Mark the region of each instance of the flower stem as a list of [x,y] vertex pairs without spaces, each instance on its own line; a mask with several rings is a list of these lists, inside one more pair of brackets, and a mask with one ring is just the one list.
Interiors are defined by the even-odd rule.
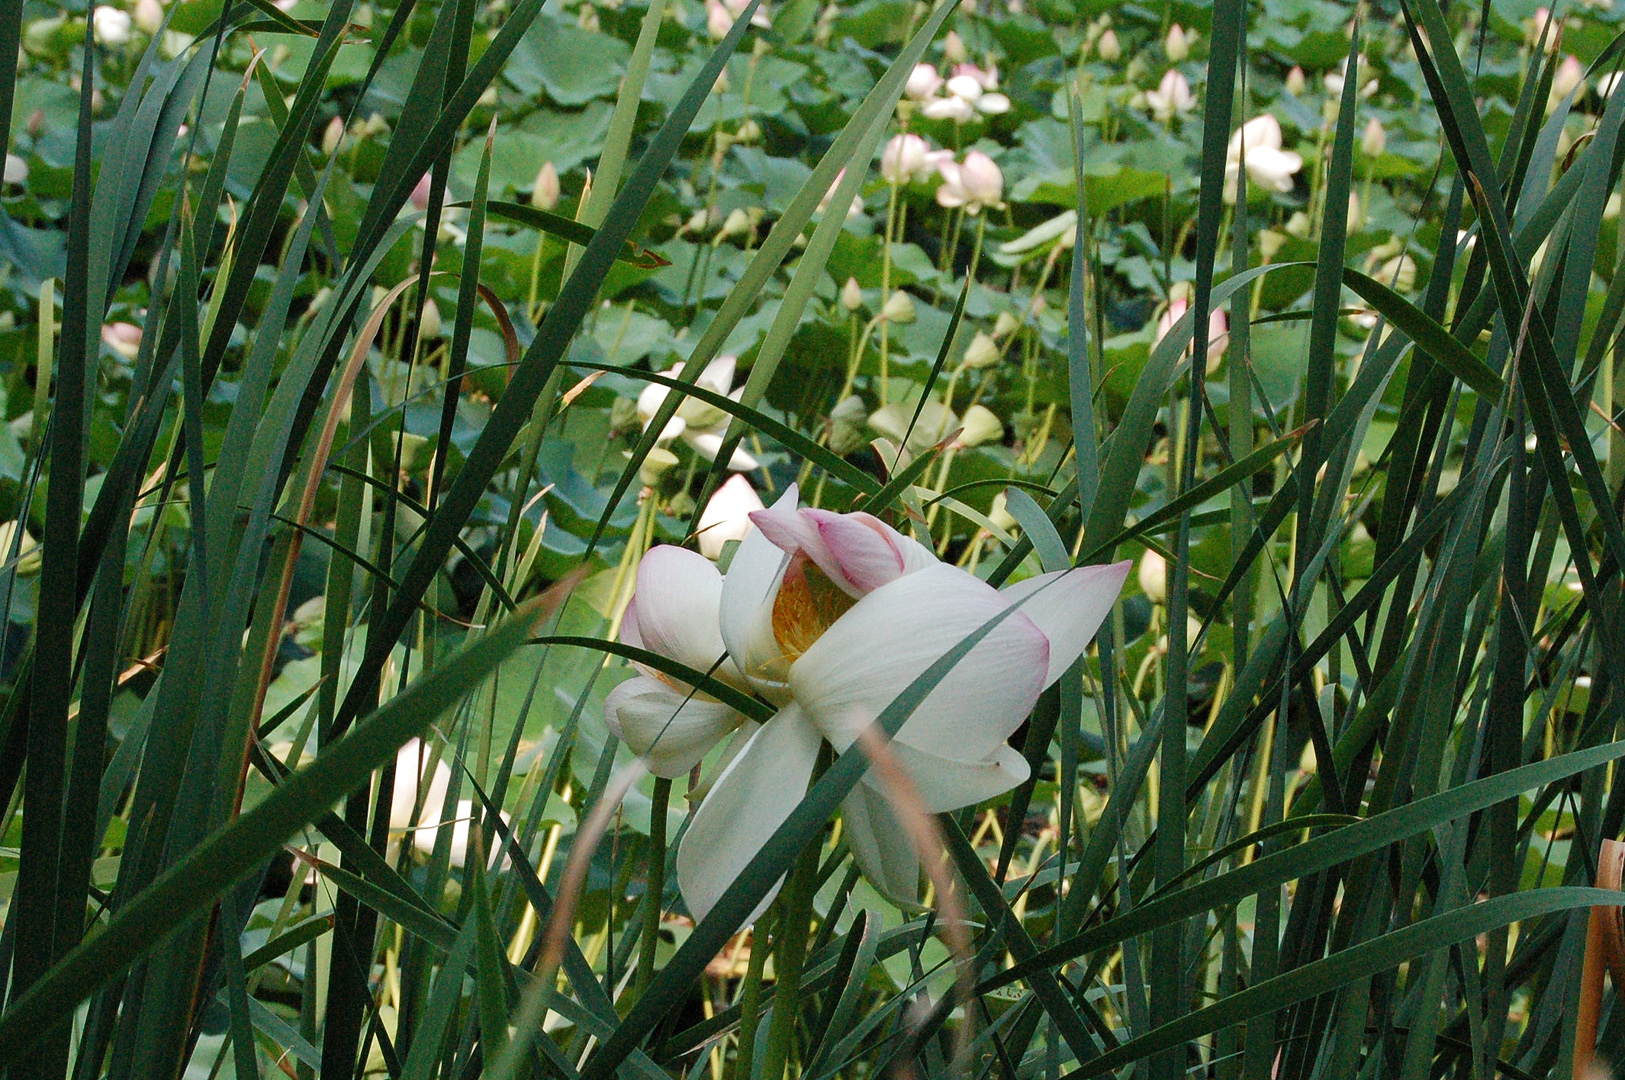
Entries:
[[649,855],[644,926],[635,980],[636,996],[640,998],[652,979],[660,928],[665,884],[666,840],[667,812],[671,789],[671,780],[667,778],[656,778],[652,795]]
[[779,907],[775,906],[757,922],[751,932],[750,954],[739,1000],[741,1015],[733,1075],[734,1080],[749,1080],[752,1072],[762,977],[769,945],[769,922]]
[[[880,308],[883,313],[890,294],[891,247],[897,222],[899,183],[894,179],[890,184],[890,188],[882,256],[882,270]],[[889,320],[882,319],[880,345],[880,371],[879,402],[882,407],[888,403],[889,353]]]
[[791,1048],[799,1012],[802,969],[805,963],[813,897],[817,884],[819,856],[823,839],[819,837],[809,842],[799,856],[780,900],[780,931],[775,953],[775,992],[772,1017],[761,1073],[762,1080],[783,1080],[790,1063]]

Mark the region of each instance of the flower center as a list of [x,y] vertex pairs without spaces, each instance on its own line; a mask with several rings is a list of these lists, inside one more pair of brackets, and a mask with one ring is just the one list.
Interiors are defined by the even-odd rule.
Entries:
[[815,564],[798,551],[787,569],[773,606],[772,623],[775,639],[788,662],[794,662],[843,614],[856,603],[856,599],[841,589]]

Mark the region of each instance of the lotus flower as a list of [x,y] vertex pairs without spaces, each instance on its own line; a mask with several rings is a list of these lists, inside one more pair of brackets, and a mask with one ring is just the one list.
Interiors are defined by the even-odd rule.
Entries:
[[[732,661],[723,661],[724,648],[718,622],[724,578],[705,556],[674,546],[660,545],[647,552],[639,566],[633,599],[623,617],[620,640],[697,670],[744,687],[745,681]],[[605,701],[605,720],[612,732],[648,763],[655,775],[670,778],[687,774],[721,740],[749,722],[733,708],[654,668],[637,665],[639,674],[614,688]]]
[[[721,447],[729,416],[724,411],[690,396],[685,398],[658,438],[663,443],[681,438],[708,461],[714,460]],[[724,355],[711,360],[696,382],[699,387],[738,400],[742,391],[729,394],[737,365],[736,357]],[[636,410],[645,428],[652,421],[670,391],[663,385],[651,383],[639,395]],[[758,462],[741,448],[736,448],[727,466],[734,471],[749,471],[759,467]],[[669,376],[676,378],[682,369],[680,365],[665,372]]]
[[[1214,307],[1209,311],[1208,326],[1209,334],[1205,370],[1211,375],[1216,369],[1228,345],[1228,318],[1222,308]],[[1156,323],[1153,345],[1161,341],[1179,320],[1188,311],[1190,304],[1188,296],[1181,294],[1174,296]],[[1186,356],[1190,352],[1187,345]]]
[[964,207],[967,213],[975,215],[988,206],[1001,206],[1004,182],[1002,172],[997,164],[985,153],[973,150],[967,153],[962,163],[956,163],[950,159],[939,161],[937,167],[943,179],[936,193],[936,200],[943,208]]
[[1147,106],[1156,120],[1166,124],[1177,116],[1190,111],[1197,104],[1187,79],[1176,69],[1170,68],[1162,78],[1157,89],[1148,92],[1144,95]]
[[933,97],[924,101],[922,112],[927,118],[946,119],[963,122],[975,117],[978,113],[992,115],[1008,112],[1012,106],[1009,98],[998,90],[999,84],[997,68],[984,69],[969,63],[962,63],[955,66],[953,75],[945,82],[946,95],[940,98]]
[[[1039,695],[1080,656],[1118,595],[1130,562],[1049,573],[997,590],[871,515],[798,508],[794,485],[773,507],[750,515],[757,528],[745,537],[720,585],[709,562],[651,551],[638,575],[637,626],[679,617],[701,667],[713,665],[724,644],[735,673],[779,710],[730,759],[690,822],[677,858],[679,884],[692,915],[701,919],[804,796],[824,740],[843,752],[925,670],[992,619],[998,620],[913,711],[890,745],[931,813],[979,803],[1013,788],[1028,777],[1027,761],[1005,742],[1030,712]],[[865,777],[843,803],[847,834],[858,862],[871,881],[892,896],[913,899],[919,867],[874,778]],[[727,732],[720,716],[709,725],[711,746]],[[662,598],[662,615],[645,608],[645,595]],[[695,702],[690,698],[669,722],[673,729]],[[667,705],[685,700],[673,690]]]
[[881,175],[890,184],[905,184],[925,179],[938,170],[941,162],[952,160],[952,152],[947,150],[932,150],[929,143],[922,137],[912,134],[900,134],[888,140],[882,152],[880,166]]
[[1279,122],[1268,113],[1248,121],[1231,138],[1228,149],[1224,198],[1229,202],[1235,202],[1242,157],[1245,148],[1245,167],[1250,181],[1267,190],[1283,193],[1292,190],[1294,175],[1302,169],[1304,163],[1300,154],[1282,149],[1283,136]]
[[945,82],[933,64],[917,63],[911,71],[905,85],[905,95],[915,101],[924,102],[933,98]]

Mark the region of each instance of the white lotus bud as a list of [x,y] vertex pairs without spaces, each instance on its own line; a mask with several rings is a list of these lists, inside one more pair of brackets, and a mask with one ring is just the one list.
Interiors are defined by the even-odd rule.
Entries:
[[1380,121],[1374,116],[1368,120],[1362,135],[1361,144],[1362,152],[1369,157],[1377,157],[1384,153],[1386,148],[1386,132]]
[[719,0],[707,0],[706,6],[707,20],[707,32],[713,40],[720,40],[727,36],[732,27],[734,18]]
[[1190,42],[1187,33],[1177,22],[1170,27],[1165,40],[1165,52],[1170,62],[1177,63],[1183,61],[1188,57],[1190,49]]
[[993,332],[994,339],[1002,339],[1019,328],[1021,323],[1014,315],[1007,311],[1001,311],[996,320]]
[[970,407],[963,417],[960,434],[957,439],[958,445],[966,449],[1003,439],[1004,425],[997,415],[984,406],[978,404]]
[[943,85],[943,78],[932,64],[922,62],[914,66],[905,84],[905,95],[914,100],[923,102],[932,98]]
[[952,64],[965,63],[968,59],[968,51],[962,38],[954,31],[950,31],[944,36],[943,47],[944,59],[946,63]]
[[432,297],[426,299],[419,327],[420,338],[424,340],[433,340],[442,336],[442,321],[438,306]]
[[999,363],[1001,352],[992,336],[978,330],[965,353],[963,362],[969,369],[983,369]]
[[721,235],[726,238],[743,235],[750,232],[752,228],[752,224],[749,213],[742,208],[736,208],[729,213],[722,226]]
[[658,484],[661,477],[673,467],[677,465],[679,460],[673,452],[662,447],[656,446],[650,450],[640,467],[639,474],[641,482],[646,486],[652,487]]
[[1284,81],[1285,89],[1295,96],[1301,96],[1306,88],[1306,75],[1300,66],[1294,65],[1287,74]]
[[1107,28],[1097,42],[1097,49],[1102,59],[1108,62],[1116,62],[1121,56],[1122,51],[1120,42],[1113,30]]
[[849,277],[841,290],[840,301],[844,309],[850,312],[854,312],[860,309],[864,301],[862,289],[855,277]]
[[109,5],[99,5],[94,10],[92,16],[92,29],[94,41],[104,46],[115,47],[124,45],[130,38],[133,20],[127,12]]
[[910,294],[900,290],[892,293],[887,297],[881,313],[883,319],[889,322],[904,324],[912,323],[916,317],[915,305]]
[[141,327],[128,322],[114,322],[103,326],[101,330],[101,338],[111,349],[126,360],[133,360],[138,356],[142,335]]
[[159,0],[137,0],[133,12],[133,20],[136,27],[149,37],[155,36],[162,29],[164,14],[163,8]]
[[334,116],[324,129],[321,146],[323,154],[330,157],[339,152],[343,145],[347,133],[341,117]]
[[553,162],[550,160],[543,163],[534,182],[530,199],[531,205],[538,210],[551,211],[557,206],[561,195],[560,179]]
[[1165,559],[1155,551],[1148,548],[1141,557],[1137,573],[1138,582],[1142,591],[1153,604],[1162,605],[1167,601],[1167,564]]

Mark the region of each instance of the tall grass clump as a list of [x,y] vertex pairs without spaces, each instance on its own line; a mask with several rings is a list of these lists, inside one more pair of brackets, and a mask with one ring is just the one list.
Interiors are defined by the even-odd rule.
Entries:
[[1570,1077],[1625,1066],[1620,875],[1625,753],[1625,247],[1619,242],[1625,43],[1616,11],[1397,3],[816,0],[146,1],[88,7],[33,1],[0,8],[8,146],[0,228],[0,1072],[9,1079],[806,1077]]

